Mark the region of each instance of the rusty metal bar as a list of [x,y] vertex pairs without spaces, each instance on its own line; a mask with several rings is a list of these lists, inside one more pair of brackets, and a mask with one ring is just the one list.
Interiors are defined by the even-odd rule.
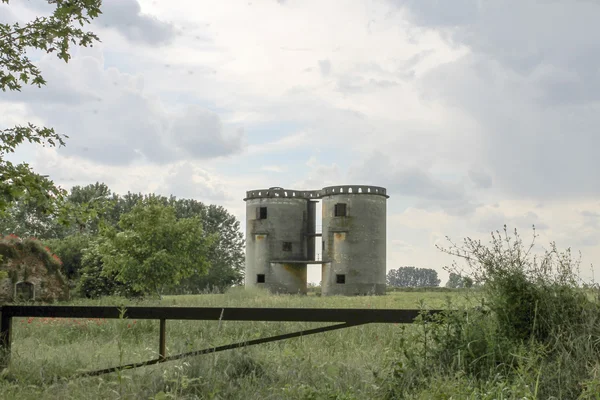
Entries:
[[166,320],[164,319],[160,319],[160,323],[159,342],[159,358],[161,359],[165,359],[166,355]]
[[11,315],[6,313],[2,312],[0,318],[0,370],[8,366],[8,361],[9,363],[11,353],[12,333],[12,319]]
[[[234,308],[212,307],[129,307],[124,310],[124,318],[138,319],[205,320],[254,321],[309,322],[344,322],[377,323],[412,323],[417,316],[422,313],[431,314],[438,314],[443,310],[434,310],[370,309],[346,309],[302,308]],[[2,307],[2,314],[11,317],[44,317],[67,318],[98,318],[117,319],[121,317],[122,308],[109,306],[96,306],[92,307],[78,306],[21,306],[10,305]]]
[[215,347],[206,348],[204,349],[151,360],[143,362],[127,364],[125,365],[87,372],[76,375],[74,377],[96,376],[114,372],[121,370],[153,365],[165,362],[172,361],[187,357],[213,353],[232,349],[244,347],[287,339],[336,330],[364,324],[365,323],[343,323],[339,324],[285,334],[226,345]]

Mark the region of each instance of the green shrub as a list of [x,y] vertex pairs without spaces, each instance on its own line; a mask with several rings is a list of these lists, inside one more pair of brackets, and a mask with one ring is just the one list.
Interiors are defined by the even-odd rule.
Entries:
[[[596,300],[598,292],[596,287],[584,285],[578,277],[579,261],[574,260],[569,249],[560,253],[554,243],[540,256],[532,256],[536,235],[529,246],[525,246],[515,230],[514,236],[509,235],[505,227],[503,234],[494,232],[489,246],[467,238],[461,247],[452,243],[450,248],[440,250],[466,260],[470,278],[478,285],[486,305],[475,309],[454,309],[451,304],[446,305],[449,311],[434,317],[418,318],[417,327],[397,349],[397,360],[389,367],[386,391],[388,398],[401,398],[421,393],[432,393],[426,390],[434,380],[447,380],[459,375],[469,382],[469,396],[476,398],[493,398],[486,395],[490,382],[502,376],[502,391],[525,388],[541,398],[577,398],[597,386],[596,369],[600,356],[600,310]],[[458,274],[458,268],[454,263],[453,272]]]
[[81,265],[81,275],[78,282],[76,290],[81,297],[90,298],[95,298],[113,295],[129,297],[139,296],[140,292],[134,290],[131,286],[118,281],[115,277],[116,273],[111,276],[103,275],[103,266],[102,255],[100,251],[98,241],[92,241],[82,256]]
[[85,250],[90,244],[92,237],[84,234],[75,234],[77,235],[68,236],[62,239],[55,239],[45,240],[44,243],[54,253],[58,255],[62,261],[62,270],[65,276],[69,279],[75,279],[79,277],[82,267],[82,260]]

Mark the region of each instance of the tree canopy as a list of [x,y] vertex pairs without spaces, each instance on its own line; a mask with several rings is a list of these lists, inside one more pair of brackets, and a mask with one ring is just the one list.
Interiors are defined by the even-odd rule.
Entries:
[[63,259],[64,265],[63,273],[81,288],[81,293],[87,297],[99,295],[137,292],[123,282],[118,285],[108,284],[108,276],[101,276],[103,263],[97,248],[101,239],[100,233],[103,227],[111,227],[120,232],[119,222],[122,216],[132,211],[137,204],[155,202],[167,207],[172,207],[177,219],[198,217],[201,222],[204,234],[217,236],[215,242],[207,251],[207,259],[210,266],[207,273],[194,273],[177,284],[165,286],[165,293],[198,293],[207,290],[223,290],[243,281],[244,255],[244,239],[239,220],[222,206],[205,204],[197,200],[129,192],[123,195],[116,194],[104,183],[98,182],[83,186],[75,186],[64,196],[63,209],[68,210],[68,214],[64,215],[71,223],[66,225],[59,221],[59,215],[41,213],[29,202],[21,199],[13,203],[4,216],[0,216],[0,235],[14,234],[23,237],[37,237]]
[[195,273],[202,274],[208,270],[209,264],[207,257],[208,249],[216,242],[216,235],[206,235],[202,227],[202,220],[198,217],[177,219],[174,207],[161,205],[158,201],[140,202],[128,213],[122,215],[118,225],[120,232],[113,228],[107,228],[104,235],[109,239],[103,243],[101,251],[104,264],[103,274],[116,274],[116,279],[146,293],[151,292],[161,295],[165,286],[178,284],[181,280]]
[[[27,23],[0,24],[0,90],[5,91],[21,91],[23,85],[33,85],[40,87],[46,84],[41,72],[29,58],[27,52],[33,49],[41,50],[47,53],[55,53],[58,58],[68,63],[72,45],[87,47],[100,40],[94,33],[85,31],[81,28],[89,23],[100,14],[101,0],[46,0],[55,7],[54,12],[49,17],[38,17]],[[6,159],[7,154],[14,153],[18,146],[25,142],[33,143],[51,147],[64,145],[66,136],[55,132],[53,128],[41,127],[29,123],[9,128],[0,129],[0,215],[4,214],[9,206],[19,199],[25,199],[41,213],[49,213],[56,210],[58,201],[64,196],[64,191],[55,185],[50,179],[33,171],[27,163],[14,164]],[[0,0],[7,5],[10,0]]]

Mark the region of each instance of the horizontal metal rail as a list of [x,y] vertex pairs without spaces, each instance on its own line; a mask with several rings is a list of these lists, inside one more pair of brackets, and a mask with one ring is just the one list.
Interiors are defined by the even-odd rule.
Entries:
[[[25,306],[10,305],[0,308],[2,318],[21,317],[89,318],[118,319],[122,317],[132,319],[208,320],[249,321],[313,322],[351,322],[374,323],[411,323],[423,311],[414,309],[360,309],[340,308],[336,309],[320,308],[240,308],[218,307],[132,307],[100,306]],[[425,313],[438,313],[443,310],[430,310]]]
[[113,367],[105,369],[81,373],[79,376],[95,376],[113,372],[120,370],[140,367],[149,365],[153,365],[164,362],[171,361],[187,357],[213,353],[232,349],[271,342],[325,332],[360,325],[360,324],[343,323],[334,325],[280,335],[252,340],[214,347],[199,350],[166,357],[161,357],[148,361],[123,365],[118,367]]
[[[429,316],[441,313],[442,310],[363,309],[287,308],[245,308],[215,307],[154,307],[76,306],[28,306],[6,305],[0,308],[0,368],[8,366],[10,357],[12,337],[12,317],[89,318],[120,319],[146,319],[159,320],[159,358],[143,362],[124,365],[96,371],[84,372],[78,376],[99,375],[125,369],[171,361],[185,357],[211,353],[242,347],[281,340],[371,323],[413,323],[419,315]],[[231,344],[170,356],[166,356],[166,320],[260,321],[297,322],[338,322],[339,324]]]

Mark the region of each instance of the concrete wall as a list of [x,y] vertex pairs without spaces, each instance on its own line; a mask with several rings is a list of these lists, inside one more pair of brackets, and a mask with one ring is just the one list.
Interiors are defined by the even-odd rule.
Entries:
[[[322,289],[324,295],[342,295],[385,294],[386,278],[386,210],[387,196],[376,193],[348,193],[348,189],[340,193],[338,189],[337,193],[330,193],[322,197],[324,259],[332,261],[323,266]],[[334,208],[336,203],[346,203],[347,217],[334,217]],[[345,284],[336,283],[337,274],[345,275]]]
[[[264,287],[276,293],[306,293],[307,277],[307,261],[315,259],[315,200],[322,199],[322,238],[324,246],[322,252],[322,287],[324,295],[343,295],[384,294],[386,278],[386,210],[387,196],[385,188],[373,186],[349,185],[327,187],[320,190],[299,191],[280,188],[259,189],[247,192],[246,200],[246,287]],[[335,203],[346,203],[347,216],[334,217]],[[256,218],[258,207],[267,207],[267,219]],[[292,251],[284,251],[283,242],[291,243]],[[337,283],[336,275],[344,275],[345,283]],[[264,275],[265,283],[257,283],[257,274]]]
[[[306,239],[308,222],[308,200],[301,198],[271,197],[267,198],[260,198],[246,199],[246,287],[258,286],[267,288],[272,291],[282,293],[291,293],[306,292],[306,264],[296,264],[292,265],[283,261],[300,260],[306,260]],[[260,207],[267,207],[267,219],[257,219],[256,209]],[[265,283],[257,283],[257,274],[265,274]],[[283,242],[290,242],[292,247],[291,251],[284,251]]]
[[301,263],[270,263],[270,269],[268,287],[270,291],[277,293],[300,294],[307,294],[307,264]]

